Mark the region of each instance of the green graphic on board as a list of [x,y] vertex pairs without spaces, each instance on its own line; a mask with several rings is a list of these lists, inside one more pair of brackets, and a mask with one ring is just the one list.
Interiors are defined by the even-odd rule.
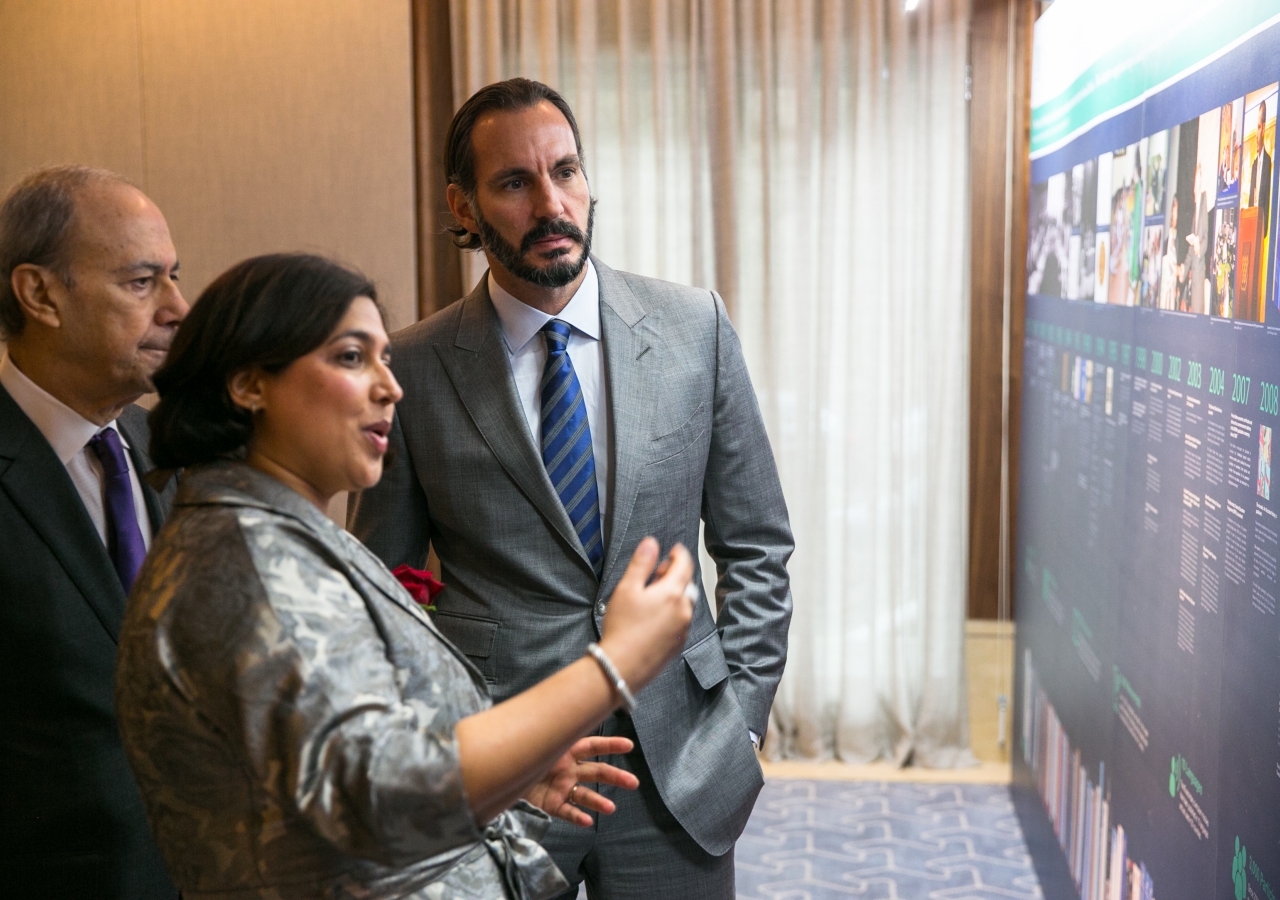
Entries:
[[1247,853],[1245,847],[1241,844],[1238,834],[1235,839],[1235,852],[1232,863],[1232,876],[1236,900],[1244,900],[1246,889],[1246,861]]

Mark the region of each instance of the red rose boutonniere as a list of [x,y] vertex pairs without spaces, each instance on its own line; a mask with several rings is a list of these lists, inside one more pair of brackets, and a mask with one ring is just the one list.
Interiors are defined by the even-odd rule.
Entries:
[[445,586],[435,578],[432,572],[412,568],[407,565],[400,565],[392,571],[393,576],[397,579],[419,605],[428,613],[434,613],[436,608],[433,602],[434,598]]

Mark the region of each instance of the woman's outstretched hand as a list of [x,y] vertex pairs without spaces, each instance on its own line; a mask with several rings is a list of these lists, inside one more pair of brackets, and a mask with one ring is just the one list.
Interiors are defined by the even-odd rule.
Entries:
[[624,754],[632,750],[633,744],[628,738],[592,736],[580,739],[556,762],[543,778],[534,784],[523,798],[552,815],[579,826],[590,826],[594,820],[586,810],[591,810],[604,814],[612,814],[616,808],[613,802],[587,787],[585,782],[605,783],[633,791],[640,784],[634,774],[606,763],[591,761],[593,757]]

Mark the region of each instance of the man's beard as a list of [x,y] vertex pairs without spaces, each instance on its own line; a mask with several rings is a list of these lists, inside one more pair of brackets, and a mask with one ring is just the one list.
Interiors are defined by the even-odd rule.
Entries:
[[[589,257],[593,233],[595,200],[591,199],[586,234],[566,219],[556,219],[539,224],[524,235],[519,248],[506,241],[492,225],[473,206],[473,214],[476,220],[482,245],[503,267],[513,275],[539,287],[558,288],[567,285],[580,275]],[[535,242],[553,235],[563,235],[576,241],[583,247],[579,258],[569,259],[569,249],[554,250],[555,261],[543,268],[525,262],[525,257]]]

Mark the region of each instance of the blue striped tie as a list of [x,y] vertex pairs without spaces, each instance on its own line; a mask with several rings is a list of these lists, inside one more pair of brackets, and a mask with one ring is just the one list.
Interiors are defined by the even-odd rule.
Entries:
[[548,353],[541,386],[541,453],[547,471],[598,578],[602,575],[603,547],[599,501],[590,429],[582,389],[567,352],[570,326],[561,320],[551,320],[541,329],[545,337]]

